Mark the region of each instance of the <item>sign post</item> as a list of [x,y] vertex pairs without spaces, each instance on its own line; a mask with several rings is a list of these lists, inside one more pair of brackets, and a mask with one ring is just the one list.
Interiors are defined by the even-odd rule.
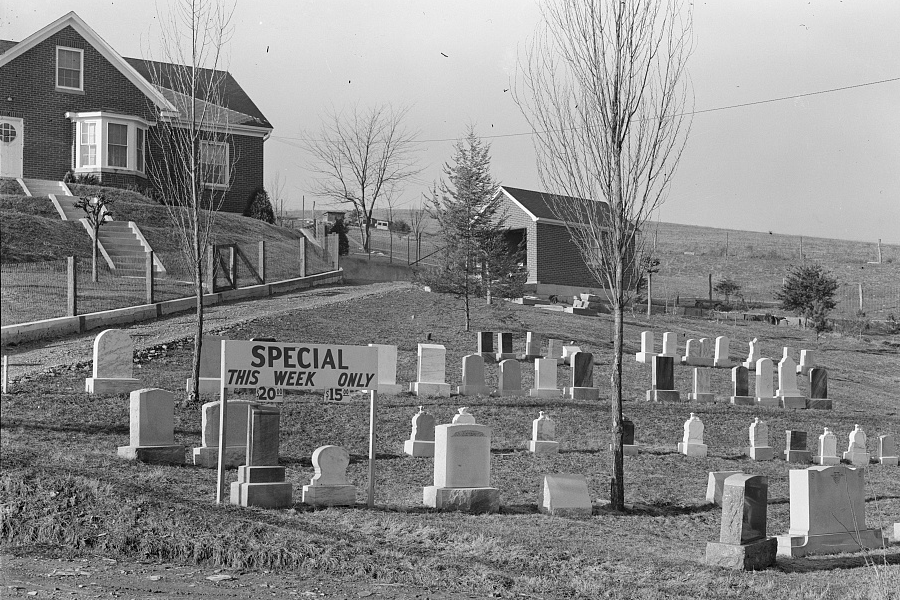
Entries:
[[369,390],[371,395],[370,418],[370,451],[368,505],[374,506],[375,454],[375,421],[377,409],[377,388],[378,358],[377,347],[361,346],[223,340],[221,346],[219,449],[217,480],[217,503],[222,503],[226,490],[224,465],[227,429],[227,394],[228,390],[253,388],[258,399],[271,402],[285,390],[320,391],[338,388],[345,390]]

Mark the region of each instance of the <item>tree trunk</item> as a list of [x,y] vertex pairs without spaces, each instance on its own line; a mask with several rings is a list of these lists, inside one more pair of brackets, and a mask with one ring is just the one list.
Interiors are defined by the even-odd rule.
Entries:
[[[613,483],[611,487],[611,493],[610,504],[616,510],[624,510],[624,466],[623,443],[624,429],[622,423],[623,418],[622,405],[622,369],[623,347],[624,308],[620,295],[613,307],[614,317],[614,346],[612,384],[612,404],[613,454]],[[621,262],[617,269],[617,278],[622,286],[623,276]]]
[[98,269],[97,265],[98,255],[98,246],[99,242],[98,238],[99,234],[99,226],[94,225],[94,232],[92,248],[92,282],[98,282]]
[[191,402],[199,401],[200,360],[202,343],[204,310],[203,305],[203,262],[205,258],[201,242],[199,200],[195,197],[192,209],[194,213],[193,225],[194,261],[194,280],[196,296],[195,338],[194,353],[192,358],[191,381],[191,387],[187,398]]

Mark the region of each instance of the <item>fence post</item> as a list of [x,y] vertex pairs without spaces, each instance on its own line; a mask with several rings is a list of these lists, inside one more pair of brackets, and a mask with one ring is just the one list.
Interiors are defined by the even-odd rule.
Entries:
[[301,277],[306,277],[306,244],[307,240],[305,236],[301,238],[300,251],[300,269],[299,269]]
[[336,235],[332,243],[332,256],[333,270],[337,270],[341,267],[339,266],[340,260],[340,252],[339,239]]
[[208,293],[215,293],[215,283],[216,279],[215,274],[216,263],[215,259],[216,255],[216,244],[211,244],[208,249],[207,285]]
[[863,311],[864,301],[863,284],[860,282],[858,285],[859,308],[859,311]]
[[150,249],[146,254],[146,266],[145,270],[146,292],[146,304],[154,304],[154,281],[155,277],[154,268],[154,252]]
[[78,314],[77,309],[77,260],[75,256],[67,257],[67,295],[68,299],[67,316],[75,316]]
[[258,265],[257,269],[261,284],[266,284],[266,264],[265,243],[264,239],[258,242]]
[[236,250],[236,246],[232,244],[228,246],[229,250],[229,259],[228,266],[230,278],[232,285],[232,289],[238,289],[237,272]]
[[712,300],[712,290],[713,286],[712,281],[712,274],[710,273],[708,277],[708,298],[711,303]]

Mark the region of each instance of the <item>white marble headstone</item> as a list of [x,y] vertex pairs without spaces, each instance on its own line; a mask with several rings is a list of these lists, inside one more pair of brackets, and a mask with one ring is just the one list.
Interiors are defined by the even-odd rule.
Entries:
[[95,337],[93,349],[93,378],[98,379],[129,379],[133,377],[133,359],[134,349],[131,337],[127,332],[117,329],[107,329]]

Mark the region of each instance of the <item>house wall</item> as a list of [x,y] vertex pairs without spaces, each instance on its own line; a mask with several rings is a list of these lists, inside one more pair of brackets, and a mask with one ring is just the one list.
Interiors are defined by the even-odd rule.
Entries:
[[[13,60],[0,70],[0,112],[24,119],[23,175],[27,178],[61,180],[72,167],[74,126],[65,116],[66,112],[108,111],[138,116],[150,121],[156,120],[149,99],[71,27],[66,27]],[[56,45],[82,49],[84,53],[83,92],[63,92],[56,89]],[[113,185],[146,185],[146,179],[137,175],[117,174],[108,181]]]
[[576,245],[572,240],[565,226],[556,224],[537,222],[537,281],[541,284],[551,284],[565,286],[579,286],[585,288],[593,288],[599,285],[589,271]]
[[527,284],[538,282],[538,277],[537,266],[538,262],[536,226],[536,222],[525,211],[503,194],[501,201],[501,208],[498,212],[505,215],[506,219],[506,226],[510,229],[524,229],[526,241],[526,264],[528,272]]

